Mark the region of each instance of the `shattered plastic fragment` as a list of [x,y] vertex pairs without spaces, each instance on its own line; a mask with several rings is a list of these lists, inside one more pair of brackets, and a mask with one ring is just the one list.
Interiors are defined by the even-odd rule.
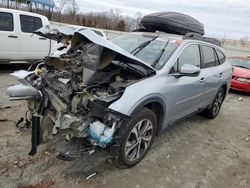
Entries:
[[91,174],[87,177],[86,176],[86,180],[87,180],[93,177],[98,173],[95,172]]
[[239,100],[237,101],[242,102],[243,100],[243,98],[241,97],[237,99]]

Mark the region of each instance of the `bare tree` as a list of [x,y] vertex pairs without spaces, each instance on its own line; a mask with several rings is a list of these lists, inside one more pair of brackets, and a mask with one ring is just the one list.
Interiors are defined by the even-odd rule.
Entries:
[[111,28],[108,29],[115,29],[118,23],[122,16],[121,13],[122,15],[122,10],[117,8],[115,9],[110,9],[106,14],[108,18],[109,18],[111,22],[110,23]]
[[68,14],[72,16],[72,17],[75,16],[78,10],[78,8],[77,4],[75,0],[70,0],[72,1],[68,1],[70,2],[66,5],[68,6],[66,11],[67,13]]
[[141,12],[137,12],[135,16],[135,29],[140,27],[141,22],[142,18],[142,13]]
[[226,41],[226,32],[221,40],[221,45],[224,46]]
[[87,18],[83,17],[81,23],[82,26],[86,26],[86,19]]
[[61,16],[62,12],[66,5],[70,3],[70,0],[59,0],[58,4],[60,5],[57,7],[56,8],[58,16],[58,21],[61,22]]
[[91,27],[92,27],[92,20],[90,18],[87,22],[86,26]]
[[15,0],[15,8],[18,9],[20,8],[21,4],[26,4],[27,1],[25,0]]
[[77,25],[81,25],[81,19],[80,15],[76,15],[76,23]]
[[115,28],[119,31],[125,31],[126,24],[124,20],[122,19],[118,21],[120,22],[117,23],[117,28]]
[[244,37],[240,39],[240,43],[242,47],[246,46],[248,39],[248,37]]

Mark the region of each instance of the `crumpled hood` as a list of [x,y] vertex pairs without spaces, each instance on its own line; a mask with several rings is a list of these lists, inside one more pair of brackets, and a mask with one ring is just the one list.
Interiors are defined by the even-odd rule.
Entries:
[[68,26],[70,27],[64,27],[56,26],[58,27],[53,27],[49,25],[45,25],[47,26],[42,27],[39,29],[33,32],[33,33],[46,38],[58,41],[60,36],[63,34],[63,35],[72,36],[73,36],[74,32],[77,29],[73,27]]
[[250,78],[250,70],[245,68],[235,67],[234,66],[233,76],[235,77]]
[[155,69],[145,63],[139,59],[123,49],[111,42],[105,38],[100,36],[91,30],[86,28],[75,29],[71,27],[60,27],[51,29],[50,26],[45,26],[35,31],[34,33],[41,36],[54,40],[58,40],[61,34],[62,35],[72,36],[72,38],[70,50],[74,50],[78,47],[81,42],[85,40],[89,43],[93,43],[112,51],[116,53],[116,57],[115,60],[122,61],[122,62],[137,65],[147,70],[147,72],[154,73],[155,73]]

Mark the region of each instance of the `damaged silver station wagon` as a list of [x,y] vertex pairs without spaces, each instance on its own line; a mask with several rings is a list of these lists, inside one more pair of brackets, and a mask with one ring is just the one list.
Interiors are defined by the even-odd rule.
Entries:
[[[197,113],[201,113],[209,118],[215,118],[219,112],[221,106],[228,91],[232,72],[232,67],[226,60],[223,49],[212,41],[197,34],[178,35],[161,32],[135,32],[122,35],[110,41],[87,29],[79,29],[75,31],[69,28],[50,30],[48,26],[36,31],[36,34],[59,41],[63,44],[58,50],[51,54],[28,71],[20,71],[12,74],[17,76],[22,84],[9,87],[7,91],[11,100],[19,100],[24,99],[28,101],[28,110],[25,125],[32,124],[32,147],[29,154],[34,155],[37,151],[37,146],[50,134],[57,138],[55,149],[58,153],[58,158],[66,160],[80,159],[84,158],[92,162],[85,162],[94,166],[108,158],[113,158],[119,167],[130,167],[138,163],[146,154],[150,148],[156,135],[176,121]],[[51,127],[44,124],[48,119],[53,122]]]

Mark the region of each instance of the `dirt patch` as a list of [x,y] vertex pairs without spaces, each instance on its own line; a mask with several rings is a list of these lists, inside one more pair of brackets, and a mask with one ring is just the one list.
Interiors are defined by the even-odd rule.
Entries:
[[55,184],[55,181],[48,179],[43,179],[42,181],[34,185],[26,186],[19,186],[19,188],[48,188]]

